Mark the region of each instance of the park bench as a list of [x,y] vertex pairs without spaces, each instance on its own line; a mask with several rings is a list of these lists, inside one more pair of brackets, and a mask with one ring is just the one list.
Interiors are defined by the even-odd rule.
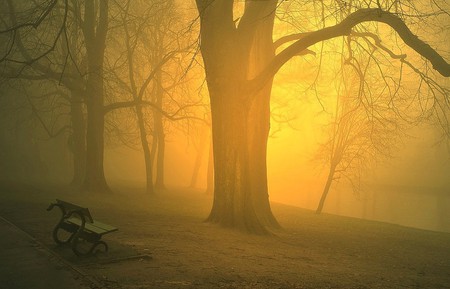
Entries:
[[[53,238],[56,243],[60,245],[65,244],[71,244],[72,250],[77,256],[89,255],[95,253],[103,246],[104,252],[108,251],[108,246],[104,241],[100,241],[103,235],[119,230],[117,228],[94,220],[91,215],[88,208],[84,208],[68,202],[59,200],[57,199],[55,203],[51,203],[47,209],[49,211],[58,206],[61,210],[62,215],[58,223],[53,230]],[[69,233],[68,237],[62,239],[59,235],[61,229]],[[85,242],[90,245],[86,247]]]

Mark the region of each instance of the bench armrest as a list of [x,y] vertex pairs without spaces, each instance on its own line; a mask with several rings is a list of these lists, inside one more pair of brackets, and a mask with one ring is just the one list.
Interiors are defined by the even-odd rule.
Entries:
[[56,207],[60,208],[62,215],[60,221],[60,223],[67,219],[69,219],[72,215],[76,215],[81,221],[81,227],[83,227],[83,229],[86,222],[86,218],[84,214],[82,209],[76,210],[71,210],[67,211],[65,207],[61,204],[57,203],[51,203],[47,209],[47,211],[49,211]]
[[49,211],[50,211],[56,206],[60,207],[62,210],[61,206],[57,206],[59,205],[55,203],[51,203],[46,210]]

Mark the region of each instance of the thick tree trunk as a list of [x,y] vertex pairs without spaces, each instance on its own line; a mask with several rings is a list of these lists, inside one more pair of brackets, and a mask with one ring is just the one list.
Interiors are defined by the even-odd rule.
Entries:
[[335,165],[331,165],[327,179],[322,195],[317,208],[316,211],[317,214],[320,214],[322,211],[327,197],[335,174],[336,167]]
[[86,102],[88,115],[87,122],[87,134],[86,145],[87,150],[86,173],[84,184],[84,189],[93,192],[110,192],[104,174],[103,159],[104,161],[104,107],[103,68],[106,37],[108,26],[108,0],[98,2],[98,8],[92,0],[85,3],[85,17],[83,31],[85,37],[88,65],[88,69],[86,93]]
[[73,92],[71,96],[71,118],[72,128],[71,145],[71,149],[73,157],[73,177],[71,182],[71,186],[77,189],[81,188],[85,177],[86,165],[86,128],[85,121],[83,113],[83,102],[82,97],[78,92]]
[[209,221],[255,233],[268,233],[271,229],[279,226],[272,214],[269,201],[267,182],[266,153],[269,130],[270,111],[269,106],[272,81],[266,81],[259,91],[248,91],[248,81],[261,71],[274,56],[272,33],[274,14],[277,1],[270,0],[250,2],[246,4],[251,12],[243,15],[237,28],[233,19],[233,1],[197,1],[201,19],[201,46],[211,103],[212,128],[214,156],[214,196],[213,207],[208,218]]
[[259,233],[266,233],[270,228],[279,227],[270,210],[267,182],[266,157],[266,151],[269,128],[269,106],[268,102],[270,94],[266,92],[264,96],[260,95],[248,106],[242,103],[240,94],[222,97],[220,102],[212,102],[214,159],[214,198],[213,207],[208,220],[227,226],[240,228],[250,232]]
[[104,159],[104,124],[103,101],[103,80],[96,77],[90,81],[88,79],[88,83],[91,82],[91,86],[90,93],[88,93],[87,108],[88,115],[87,124],[87,149],[86,154],[87,158],[86,165],[86,175],[84,185],[85,189],[92,192],[110,192],[110,190],[105,179],[103,163]]
[[212,195],[214,190],[214,166],[213,149],[212,140],[210,140],[209,151],[208,161],[207,170],[207,177],[206,194],[208,195]]

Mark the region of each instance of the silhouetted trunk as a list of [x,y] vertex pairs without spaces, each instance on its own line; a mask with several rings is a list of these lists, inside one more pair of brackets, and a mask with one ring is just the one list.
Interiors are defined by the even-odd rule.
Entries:
[[[165,176],[164,171],[165,149],[165,137],[164,126],[162,116],[160,112],[154,112],[154,132],[156,136],[157,143],[156,166],[156,173],[155,188],[160,191],[165,190]],[[158,72],[156,75],[156,104],[158,108],[162,110],[163,91],[162,84],[162,73]]]
[[73,157],[73,177],[71,182],[71,186],[77,189],[81,188],[85,177],[86,165],[86,126],[84,117],[83,112],[83,103],[82,96],[77,92],[73,92],[71,95],[71,116],[72,130],[71,141],[70,145]]
[[269,227],[276,227],[277,223],[270,210],[267,182],[266,155],[267,142],[269,130],[269,103],[270,89],[265,89],[264,93],[260,93],[253,103],[246,105],[242,103],[242,93],[238,90],[233,92],[228,89],[228,94],[225,86],[215,89],[210,88],[210,92],[220,101],[211,100],[211,105],[213,120],[214,172],[214,200],[213,207],[208,220],[228,226],[242,228],[251,232],[262,233]]
[[190,188],[195,188],[197,183],[199,173],[201,165],[202,165],[203,157],[205,153],[206,145],[209,141],[208,140],[208,134],[204,131],[203,130],[200,140],[199,146],[197,152],[192,175],[191,179]]
[[149,148],[149,144],[147,139],[147,135],[144,118],[142,111],[142,107],[137,105],[136,111],[139,129],[142,148],[143,149],[144,157],[146,172],[146,192],[152,194],[154,193],[153,178],[153,161],[151,153]]
[[214,166],[213,149],[212,140],[210,140],[209,151],[208,161],[207,172],[207,179],[206,194],[209,195],[213,194],[214,188]]
[[109,190],[104,174],[103,159],[104,161],[104,125],[103,102],[103,95],[99,93],[99,86],[104,82],[97,79],[92,84],[91,82],[92,88],[98,93],[88,93],[87,108],[88,115],[87,126],[87,149],[86,154],[87,158],[86,165],[86,176],[84,186],[88,191],[103,192],[108,192]]
[[153,130],[152,137],[152,142],[151,153],[150,151],[152,167],[153,168],[155,167],[155,163],[157,150],[157,139],[154,131]]
[[333,181],[334,176],[336,167],[335,165],[331,165],[327,179],[323,192],[320,199],[319,204],[316,210],[316,213],[319,214],[322,212],[325,202],[329,192],[329,190]]
[[201,47],[210,97],[214,156],[214,201],[208,220],[222,225],[234,227],[256,233],[266,233],[272,228],[278,227],[278,223],[273,216],[270,207],[267,183],[266,152],[269,130],[270,110],[269,105],[272,81],[267,81],[262,89],[255,93],[247,90],[248,81],[263,69],[274,56],[273,43],[271,38],[276,1],[261,1],[247,3],[255,7],[254,13],[241,17],[238,31],[233,20],[232,9],[233,1],[214,1],[207,3],[197,1],[201,15]]
[[[154,193],[153,178],[153,156],[150,150],[148,141],[147,136],[147,130],[143,113],[142,105],[140,103],[142,100],[142,94],[138,93],[138,88],[136,84],[135,77],[134,53],[134,49],[130,43],[130,34],[128,28],[128,23],[126,19],[128,16],[128,12],[123,20],[124,24],[125,39],[124,39],[127,50],[128,66],[128,73],[130,85],[131,90],[133,98],[136,103],[135,109],[141,144],[144,156],[146,180],[146,192],[151,194]],[[127,13],[128,11],[128,6],[131,2],[127,2]]]
[[160,191],[165,190],[165,176],[164,172],[165,152],[165,135],[162,126],[158,125],[158,120],[156,124],[155,122],[155,132],[157,135],[157,141],[156,164],[156,173],[155,188]]
[[103,160],[104,156],[104,100],[103,77],[103,67],[106,37],[108,25],[108,0],[98,2],[98,10],[94,1],[85,1],[85,16],[83,30],[85,38],[88,64],[88,69],[86,93],[86,102],[88,115],[87,120],[86,157],[87,155],[86,168],[86,174],[84,184],[84,188],[89,191],[102,192],[110,192],[104,174]]

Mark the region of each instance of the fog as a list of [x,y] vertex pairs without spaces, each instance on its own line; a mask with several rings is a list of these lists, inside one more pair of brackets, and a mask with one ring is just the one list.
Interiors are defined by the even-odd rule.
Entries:
[[[450,167],[448,79],[431,70],[433,58],[418,54],[415,45],[399,43],[395,29],[383,24],[366,28],[391,44],[383,47],[374,35],[354,44],[348,37],[330,37],[323,45],[316,43],[292,56],[269,77],[263,73],[279,51],[290,45],[289,41],[273,48],[274,40],[295,32],[314,30],[339,22],[317,14],[314,3],[309,3],[311,9],[301,13],[295,3],[284,3],[274,20],[274,29],[262,41],[271,40],[269,54],[258,46],[250,47],[239,64],[234,49],[219,49],[226,39],[199,42],[200,35],[207,38],[201,31],[197,10],[193,3],[167,1],[161,11],[140,2],[129,7],[110,7],[110,19],[99,21],[103,14],[82,15],[95,17],[90,23],[98,30],[104,29],[104,37],[88,43],[91,39],[73,18],[66,19],[55,11],[49,13],[53,18],[31,32],[11,36],[5,27],[1,40],[11,40],[11,48],[3,43],[2,78],[0,85],[0,181],[6,183],[70,186],[76,190],[99,191],[137,189],[143,193],[168,194],[174,189],[193,189],[206,194],[210,159],[211,129],[215,130],[216,164],[220,164],[221,192],[254,196],[256,188],[265,193],[264,162],[267,155],[267,178],[270,201],[313,210],[317,209],[328,180],[332,181],[323,209],[324,213],[374,220],[431,230],[450,232]],[[412,30],[443,55],[443,63],[448,55],[448,27],[441,26],[444,33],[427,34],[432,28],[409,22]],[[60,21],[73,21],[66,44],[56,35]],[[245,10],[243,3],[235,3],[232,29],[239,29]],[[348,134],[342,138],[358,139],[353,147],[340,150],[335,145],[341,137],[339,133]],[[243,89],[255,75],[267,78],[251,93]],[[2,17],[6,26],[18,20],[5,12]],[[439,26],[442,13],[437,13],[430,23]],[[17,9],[23,7],[24,19],[29,7],[20,2]],[[266,156],[264,134],[269,127]],[[50,39],[58,44],[47,51]],[[220,69],[233,62],[230,68],[224,74]],[[262,93],[268,102],[258,103]],[[339,161],[333,165],[333,157],[340,154]],[[246,104],[243,114],[238,109]],[[329,178],[330,164],[334,171]]]
[[[344,181],[338,181],[332,190],[324,210],[329,213],[381,221],[426,229],[448,231],[450,217],[449,213],[450,171],[450,164],[445,144],[436,145],[436,135],[430,127],[420,127],[411,132],[411,139],[407,140],[390,160],[385,160],[377,166],[364,172],[361,181],[361,189],[355,192],[351,186]],[[292,145],[300,136],[286,136],[288,142],[284,143],[280,140],[271,140],[270,144],[273,149],[269,153],[269,163],[274,165],[269,170],[271,194],[273,200],[314,210],[317,206],[326,178],[325,172],[313,164],[311,155],[305,154]],[[296,156],[294,161],[292,155]]]
[[316,289],[321,288],[450,288],[450,0],[378,1],[222,0],[138,0],[116,1],[0,0],[0,288],[196,288]]
[[[423,125],[409,130],[410,137],[406,139],[397,152],[389,159],[384,160],[376,166],[365,171],[362,177],[360,190],[356,191],[344,180],[336,182],[330,193],[324,209],[326,213],[386,222],[430,230],[450,232],[450,157],[445,143],[439,143],[439,130],[435,127]],[[269,138],[268,149],[268,173],[270,201],[315,210],[319,201],[326,178],[326,168],[314,161],[314,154],[320,137],[317,132],[321,130],[321,125],[308,123],[305,127],[294,130],[288,127],[279,132],[273,137]],[[118,147],[105,150],[105,172],[108,180],[119,187],[128,187],[145,191],[145,166],[142,156],[142,152],[124,147]],[[166,169],[165,169],[168,188],[189,188],[191,181],[197,150],[182,133],[170,137],[167,149]],[[203,192],[206,188],[207,154],[203,159],[195,189]]]

